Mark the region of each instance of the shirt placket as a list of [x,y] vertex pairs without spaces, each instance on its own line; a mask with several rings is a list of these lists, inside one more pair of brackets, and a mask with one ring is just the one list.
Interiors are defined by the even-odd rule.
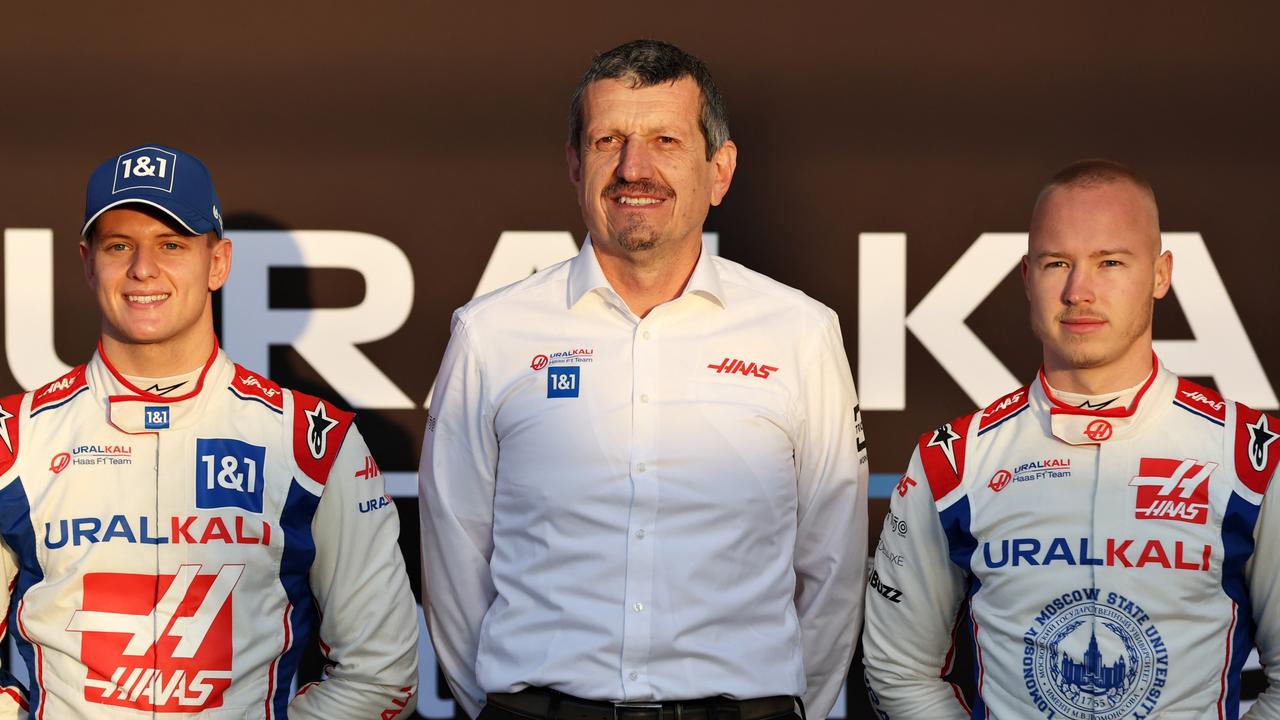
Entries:
[[656,311],[635,325],[632,340],[632,373],[631,396],[632,419],[630,473],[632,496],[627,532],[626,590],[623,626],[622,673],[624,697],[629,700],[651,699],[655,695],[648,668],[651,649],[654,588],[654,534],[659,495],[658,481],[662,470],[656,459],[657,398],[660,363]]

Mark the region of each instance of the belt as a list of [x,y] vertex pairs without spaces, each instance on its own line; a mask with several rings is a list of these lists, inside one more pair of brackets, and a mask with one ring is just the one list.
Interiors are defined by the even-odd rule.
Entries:
[[763,720],[796,713],[796,699],[788,695],[742,700],[719,697],[691,700],[656,702],[611,702],[582,699],[544,688],[529,688],[517,693],[489,693],[486,701],[505,710],[540,720]]

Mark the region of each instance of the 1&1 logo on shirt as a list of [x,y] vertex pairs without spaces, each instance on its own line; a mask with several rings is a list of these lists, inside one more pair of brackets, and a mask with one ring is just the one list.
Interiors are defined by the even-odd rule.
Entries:
[[203,509],[226,507],[238,507],[254,513],[261,513],[263,509],[263,478],[265,459],[265,448],[229,438],[207,439],[198,437],[196,449],[196,507]]
[[170,426],[170,408],[167,406],[145,406],[144,411],[144,428],[149,430],[160,429],[168,429]]
[[580,366],[554,366],[548,368],[547,383],[547,398],[556,398],[579,397],[580,381]]

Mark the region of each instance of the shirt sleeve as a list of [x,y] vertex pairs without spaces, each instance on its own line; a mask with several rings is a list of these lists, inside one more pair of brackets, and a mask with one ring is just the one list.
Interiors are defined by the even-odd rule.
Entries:
[[456,700],[470,717],[476,716],[484,702],[484,693],[477,681],[476,664],[481,623],[496,594],[489,565],[493,549],[492,533],[498,445],[486,398],[480,357],[474,348],[462,316],[455,314],[451,338],[437,377],[427,423],[419,473],[424,608],[436,656]]
[[949,670],[954,651],[953,638],[965,589],[964,573],[950,561],[947,542],[917,448],[905,474],[891,494],[889,510],[876,548],[866,593],[866,622],[862,637],[866,683],[872,704],[883,719],[930,718],[940,720],[961,720],[970,717],[959,690],[942,679]]
[[807,361],[800,395],[802,424],[795,445],[798,500],[797,536],[793,563],[796,577],[795,603],[801,630],[806,681],[805,704],[809,717],[827,718],[845,683],[862,614],[862,588],[867,554],[867,514],[866,503],[868,468],[859,407],[838,324],[832,312],[811,358]]
[[[6,666],[0,663],[0,720],[25,720],[28,716],[28,699],[25,690]],[[0,619],[10,618],[10,599],[18,567],[15,557],[9,548],[0,543],[0,571],[6,590],[0,594]],[[9,631],[8,621],[0,621],[0,647]]]
[[[9,483],[16,482],[19,471],[16,467],[18,460],[20,433],[19,417],[24,415],[21,408],[25,397],[21,394],[15,394],[0,399],[0,429],[3,433],[3,442],[0,446],[0,480],[4,481],[4,491],[15,490]],[[6,655],[0,661],[0,720],[26,720],[29,708],[27,692],[8,668]],[[10,605],[20,566],[18,559],[12,549],[0,540],[0,580],[3,584],[0,594],[0,647],[9,632]],[[27,457],[31,454],[28,448]]]
[[[1244,716],[1245,720],[1280,720],[1280,518],[1277,508],[1280,498],[1275,497],[1280,491],[1280,479],[1273,475],[1265,492],[1254,531],[1254,552],[1246,568],[1246,579],[1256,627],[1254,640],[1267,678],[1267,688]],[[1276,426],[1273,419],[1270,424]]]
[[310,576],[311,588],[321,614],[319,637],[327,659],[326,680],[303,687],[289,708],[289,716],[307,719],[412,717],[416,701],[418,661],[418,620],[402,554],[398,546],[399,524],[395,505],[385,493],[384,480],[354,425],[348,432],[330,472],[312,523],[316,549]]

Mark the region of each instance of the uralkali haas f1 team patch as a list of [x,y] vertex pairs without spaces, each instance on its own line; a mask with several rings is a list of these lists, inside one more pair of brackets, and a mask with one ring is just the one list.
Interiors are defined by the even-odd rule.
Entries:
[[244,570],[244,565],[224,565],[214,573],[201,573],[201,564],[181,565],[174,576],[115,573],[90,573],[85,575],[82,608],[72,614],[67,630],[80,636],[81,659],[87,670],[84,686],[84,701],[159,713],[194,713],[222,706],[223,695],[231,683],[233,650],[233,591]]

